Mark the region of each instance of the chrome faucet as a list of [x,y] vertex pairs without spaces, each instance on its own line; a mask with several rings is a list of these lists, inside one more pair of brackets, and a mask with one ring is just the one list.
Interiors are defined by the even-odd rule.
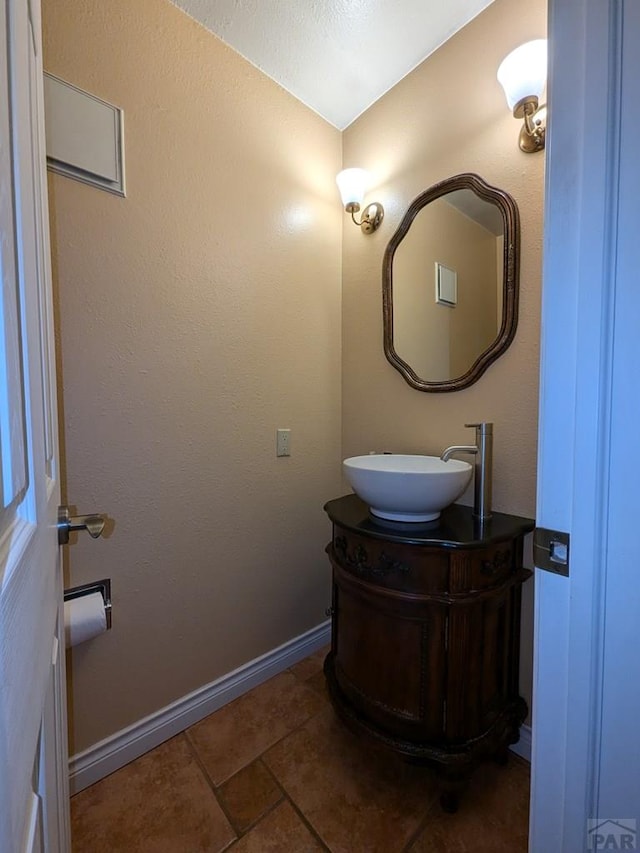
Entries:
[[441,455],[442,461],[447,462],[454,453],[467,453],[475,455],[474,474],[474,500],[473,515],[480,519],[488,519],[491,515],[492,481],[493,424],[486,422],[475,424],[464,424],[468,428],[475,428],[476,445],[459,445],[446,448]]

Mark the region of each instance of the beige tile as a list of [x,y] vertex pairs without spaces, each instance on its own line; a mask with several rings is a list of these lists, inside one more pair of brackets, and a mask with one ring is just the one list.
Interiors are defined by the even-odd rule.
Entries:
[[436,804],[430,813],[424,829],[415,843],[410,847],[411,853],[501,853],[526,853],[528,842],[529,769],[525,762],[521,762],[516,758],[510,758],[508,766],[482,765],[475,772],[455,814],[447,814]]
[[328,702],[330,702],[325,676],[323,671],[320,671],[306,680],[306,684],[315,690]]
[[223,806],[237,831],[242,833],[282,799],[283,795],[281,790],[275,782],[271,774],[261,761],[256,761],[230,778],[217,792]]
[[75,853],[217,853],[225,848],[236,836],[198,765],[184,736],[179,735],[72,798],[72,848]]
[[188,729],[188,736],[215,784],[219,785],[243,767],[255,760],[262,752],[324,707],[325,703],[317,692],[288,672],[283,672]]
[[324,661],[331,647],[327,645],[321,649],[291,667],[290,670],[295,676],[301,680],[306,680],[322,672]]
[[316,840],[297,814],[289,802],[285,801],[266,817],[246,835],[230,848],[230,853],[277,853],[315,853],[324,849]]
[[427,769],[408,765],[393,755],[372,749],[371,745],[351,734],[336,718],[332,710],[328,708],[272,748],[263,758],[295,804],[333,853],[391,853],[402,850],[416,831],[437,795],[434,774]]

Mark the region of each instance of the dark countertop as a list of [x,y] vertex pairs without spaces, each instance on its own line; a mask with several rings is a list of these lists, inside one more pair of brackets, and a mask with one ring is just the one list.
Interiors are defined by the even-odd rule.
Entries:
[[399,543],[450,548],[480,548],[530,532],[535,528],[534,519],[495,512],[490,519],[481,523],[472,517],[472,507],[454,504],[445,509],[438,520],[430,522],[394,522],[376,518],[370,514],[367,505],[353,493],[327,502],[324,509],[333,523],[362,535]]

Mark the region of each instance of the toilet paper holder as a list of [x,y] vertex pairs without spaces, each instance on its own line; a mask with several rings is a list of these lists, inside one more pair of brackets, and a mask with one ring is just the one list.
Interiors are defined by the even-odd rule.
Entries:
[[70,588],[64,590],[64,600],[65,602],[97,592],[100,592],[103,597],[107,630],[111,629],[112,623],[111,581],[110,578],[100,580]]

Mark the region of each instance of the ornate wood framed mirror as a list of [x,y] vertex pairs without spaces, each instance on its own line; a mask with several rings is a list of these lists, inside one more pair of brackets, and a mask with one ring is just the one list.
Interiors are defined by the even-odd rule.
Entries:
[[520,226],[517,205],[509,193],[488,184],[475,173],[463,173],[439,182],[418,196],[409,207],[386,249],[383,261],[383,301],[384,349],[386,357],[412,387],[426,392],[443,392],[459,390],[476,382],[493,362],[504,353],[514,338],[518,320],[519,256]]

